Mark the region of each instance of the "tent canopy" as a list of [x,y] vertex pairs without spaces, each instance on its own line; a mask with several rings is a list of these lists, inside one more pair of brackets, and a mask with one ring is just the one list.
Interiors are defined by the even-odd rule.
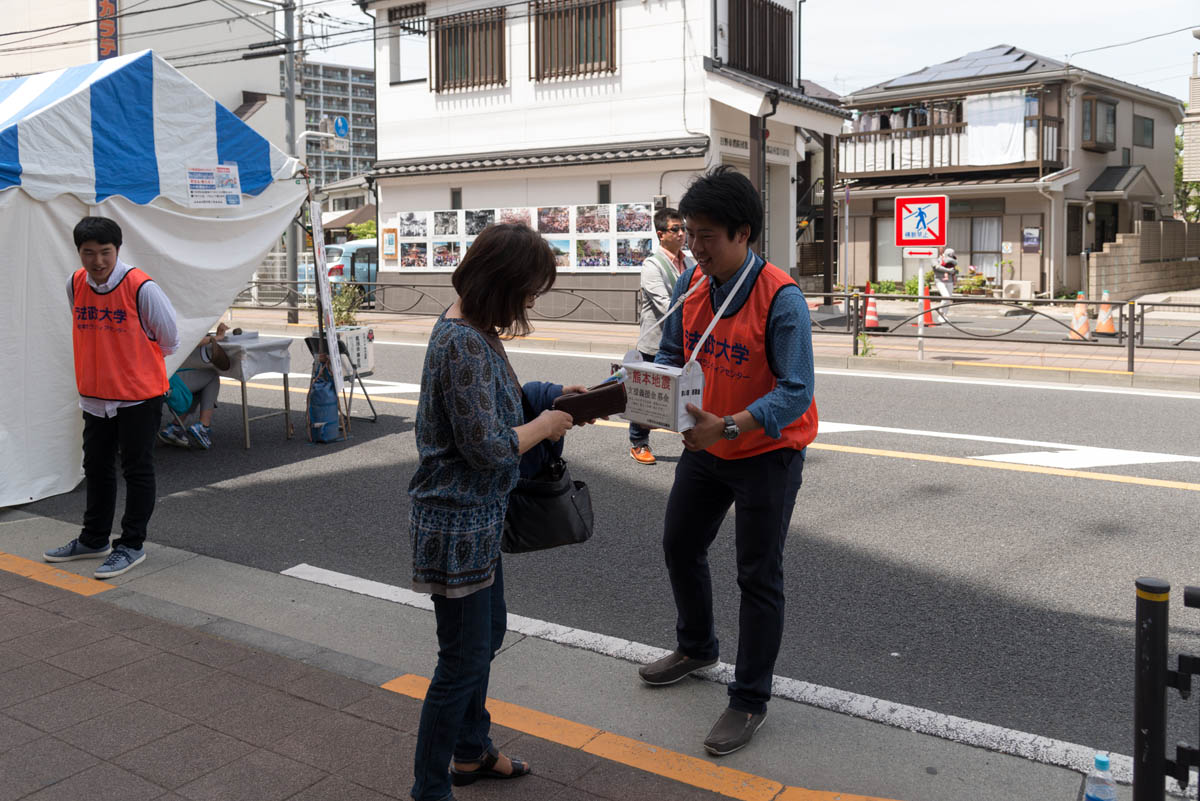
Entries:
[[295,162],[150,50],[134,54],[0,82],[0,191],[18,186],[37,201],[69,193],[88,203],[98,203],[116,195],[142,205],[162,196],[181,206],[189,205],[188,167],[237,163],[243,195],[257,196],[276,179],[291,177]]
[[[124,231],[120,259],[145,271],[162,288],[175,308],[181,348],[166,359],[168,373],[176,368],[254,274],[307,195],[303,182],[292,180],[297,164],[160,58],[148,51],[0,83],[0,276],[7,290],[0,294],[0,373],[7,379],[0,383],[0,508],[72,490],[82,478],[80,444],[82,424],[74,378],[71,311],[66,284],[80,265],[71,230],[83,215],[113,218]],[[231,184],[202,197],[192,190],[191,179],[236,163],[241,191]]]

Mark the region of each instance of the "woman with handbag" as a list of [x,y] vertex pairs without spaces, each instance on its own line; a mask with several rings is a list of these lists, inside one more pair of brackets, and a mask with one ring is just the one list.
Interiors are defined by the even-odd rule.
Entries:
[[499,335],[524,335],[531,330],[526,314],[538,296],[549,290],[555,281],[555,259],[546,241],[527,226],[504,224],[486,228],[476,239],[451,279],[459,298],[433,327],[424,363],[415,432],[420,461],[409,487],[414,590],[432,594],[439,647],[437,666],[425,698],[417,736],[412,796],[415,801],[445,801],[454,797],[451,788],[484,779],[512,779],[530,773],[528,763],[500,754],[489,738],[490,718],[485,708],[491,659],[500,647],[507,627],[499,546],[510,492],[517,485],[520,456],[544,441],[557,442],[573,424],[568,413],[547,408],[529,422],[523,422],[521,388],[505,354]]

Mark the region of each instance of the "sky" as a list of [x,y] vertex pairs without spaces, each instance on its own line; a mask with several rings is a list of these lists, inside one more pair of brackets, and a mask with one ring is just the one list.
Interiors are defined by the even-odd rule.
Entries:
[[[801,76],[842,95],[977,50],[1005,44],[1061,61],[1095,72],[1186,100],[1193,52],[1200,49],[1200,42],[1187,30],[1138,43],[1087,53],[1082,52],[1181,29],[1200,28],[1200,3],[1195,0],[1003,0],[926,0],[922,3],[906,3],[893,0],[807,0],[802,5]],[[310,60],[373,67],[370,43],[358,43],[309,52]],[[307,10],[322,12],[360,26],[367,20],[351,0],[319,0]],[[348,29],[344,23],[324,22],[330,32]],[[330,42],[367,38],[352,34],[329,38]]]

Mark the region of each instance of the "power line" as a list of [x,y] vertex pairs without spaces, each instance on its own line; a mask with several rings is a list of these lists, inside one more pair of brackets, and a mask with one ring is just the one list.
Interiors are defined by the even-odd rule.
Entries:
[[[55,32],[97,23],[99,19],[98,17],[81,21],[18,31],[2,33],[0,37],[14,36],[30,33],[39,33],[47,31]],[[104,19],[118,19],[150,13],[155,13],[198,4],[209,0],[187,0],[174,5],[136,11],[126,11]],[[30,39],[16,40],[15,44],[41,37],[30,37]]]
[[1066,55],[1066,62],[1069,64],[1072,57],[1083,54],[1121,47],[1171,35],[1182,32],[1191,30],[1200,26],[1200,25],[1190,25],[1182,28],[1162,33],[1146,36],[1138,39],[1074,52]]

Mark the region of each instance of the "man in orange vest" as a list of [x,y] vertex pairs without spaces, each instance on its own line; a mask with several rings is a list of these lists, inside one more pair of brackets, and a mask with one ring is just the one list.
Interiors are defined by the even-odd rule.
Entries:
[[[153,449],[161,418],[163,397],[169,388],[164,356],[175,352],[179,344],[174,309],[164,293],[146,274],[118,259],[123,234],[116,221],[102,217],[84,217],[72,232],[82,265],[69,280],[67,290],[72,309],[75,375],[83,417],[83,463],[86,481],[86,507],[80,537],[44,553],[46,562],[60,562],[91,558],[104,559],[93,575],[103,579],[121,575],[144,560],[146,531],[156,500]],[[119,456],[126,487],[126,503],[121,536],[109,547],[117,496],[116,461]]]
[[729,754],[747,745],[764,721],[784,625],[783,550],[803,470],[806,446],[815,438],[817,427],[810,317],[802,291],[787,274],[750,250],[763,228],[762,199],[746,177],[724,165],[693,181],[679,204],[696,266],[680,275],[671,303],[693,287],[679,314],[667,319],[655,362],[680,366],[693,357],[704,369],[703,409],[687,405],[696,425],[683,433],[684,447],[666,509],[663,546],[677,611],[675,652],[638,670],[643,681],[652,685],[669,685],[719,660],[707,553],[730,506],[734,506],[737,578],[741,593],[735,678],[728,686],[729,704],[705,739],[704,748],[713,755]]

